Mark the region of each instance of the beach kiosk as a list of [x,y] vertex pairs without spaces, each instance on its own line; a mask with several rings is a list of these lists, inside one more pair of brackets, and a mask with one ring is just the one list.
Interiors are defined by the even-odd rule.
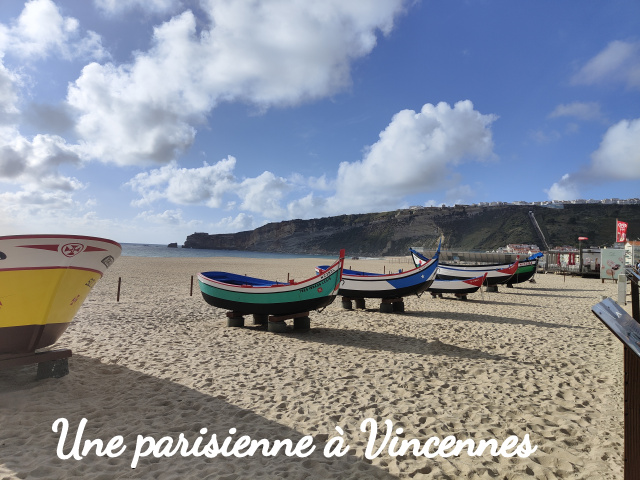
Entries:
[[630,268],[625,272],[631,280],[632,316],[628,313],[609,297],[591,308],[593,312],[624,345],[624,480],[640,480],[640,302],[638,286],[640,279],[640,273]]

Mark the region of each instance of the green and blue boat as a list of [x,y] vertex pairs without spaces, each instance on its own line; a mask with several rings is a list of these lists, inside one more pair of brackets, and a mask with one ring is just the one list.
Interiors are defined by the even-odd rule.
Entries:
[[286,283],[261,279],[227,272],[214,271],[198,273],[198,281],[204,300],[212,306],[243,314],[283,316],[316,310],[327,306],[333,302],[340,286],[344,261],[345,251],[341,250],[339,259],[335,263],[323,270],[317,275],[299,282],[291,281]]
[[538,252],[519,262],[518,268],[514,274],[506,283],[510,286],[514,284],[522,283],[529,280],[534,276],[536,272],[539,259],[544,256],[542,253]]

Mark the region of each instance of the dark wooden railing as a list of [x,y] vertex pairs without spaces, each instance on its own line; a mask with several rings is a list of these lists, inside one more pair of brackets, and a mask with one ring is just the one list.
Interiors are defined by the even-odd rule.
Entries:
[[592,307],[593,312],[611,331],[624,344],[624,480],[640,480],[640,302],[639,291],[640,273],[635,269],[627,268],[625,273],[631,284],[632,315],[628,314],[624,309],[610,298],[606,299]]

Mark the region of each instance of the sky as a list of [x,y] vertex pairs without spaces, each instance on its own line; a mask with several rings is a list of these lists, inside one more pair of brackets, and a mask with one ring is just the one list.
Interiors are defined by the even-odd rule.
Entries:
[[392,210],[409,207],[501,202],[640,197],[640,3],[636,0],[583,1],[443,0],[264,0],[2,0],[0,7],[0,234],[63,233],[98,236],[128,243],[182,243],[191,232],[226,233],[253,229],[270,222]]

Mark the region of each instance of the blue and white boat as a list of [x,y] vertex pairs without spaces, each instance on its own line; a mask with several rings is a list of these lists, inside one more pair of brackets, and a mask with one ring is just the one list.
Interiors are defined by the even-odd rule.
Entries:
[[[356,299],[361,298],[378,298],[382,299],[393,298],[399,298],[415,294],[419,295],[427,290],[435,278],[438,266],[440,248],[433,257],[421,265],[409,270],[396,273],[381,274],[347,269],[343,269],[342,280],[337,294],[344,297]],[[326,270],[325,266],[316,267],[316,272]]]

